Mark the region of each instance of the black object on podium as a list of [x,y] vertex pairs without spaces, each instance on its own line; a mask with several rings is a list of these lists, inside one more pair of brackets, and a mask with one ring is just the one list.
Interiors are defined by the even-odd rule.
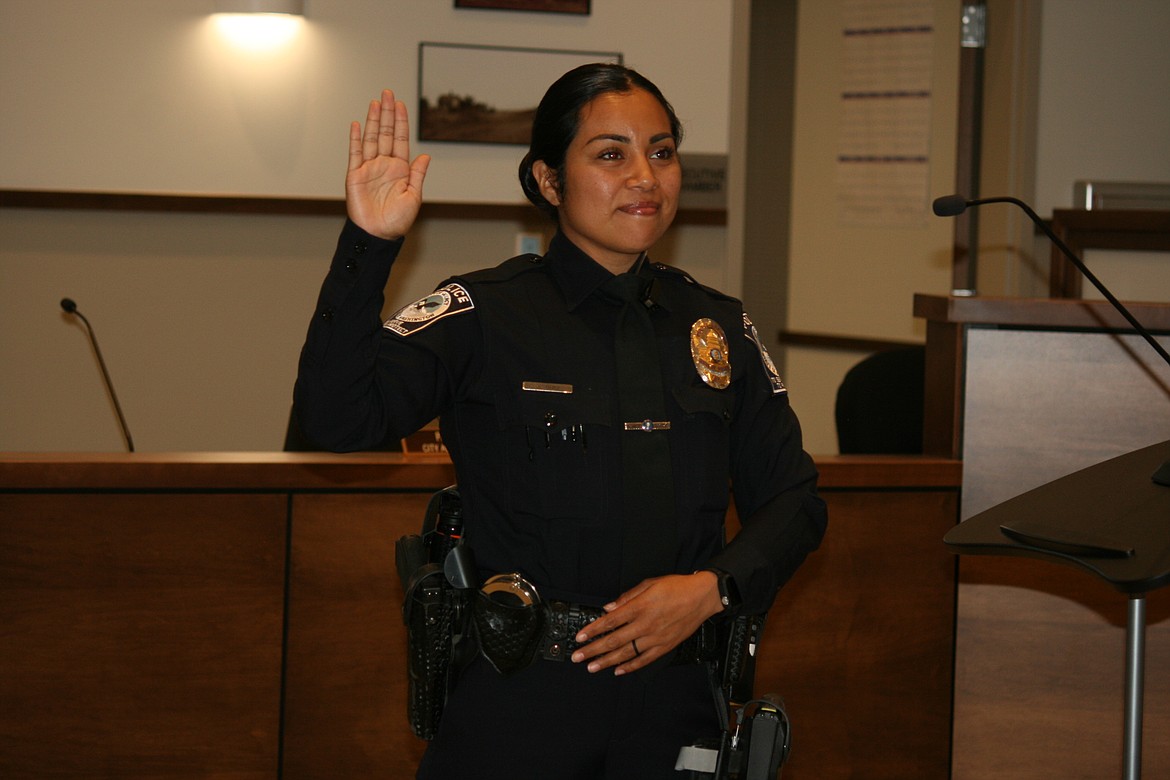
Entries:
[[1050,560],[1081,568],[1099,577],[1130,598],[1127,620],[1124,755],[1124,780],[1140,779],[1145,631],[1145,595],[1170,583],[1170,488],[1166,484],[1166,465],[1170,460],[1170,440],[1108,460],[1033,489],[963,521],[944,536],[944,543],[955,553],[1022,556]]

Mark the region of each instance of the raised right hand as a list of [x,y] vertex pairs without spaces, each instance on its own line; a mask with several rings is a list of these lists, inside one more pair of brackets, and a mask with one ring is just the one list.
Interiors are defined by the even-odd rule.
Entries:
[[348,167],[346,177],[346,200],[347,214],[353,222],[370,234],[388,239],[396,239],[406,234],[417,216],[422,200],[422,186],[430,160],[429,155],[421,155],[413,161],[409,162],[409,125],[407,109],[403,101],[396,101],[391,90],[382,90],[381,100],[370,101],[364,128],[356,121],[350,124]]

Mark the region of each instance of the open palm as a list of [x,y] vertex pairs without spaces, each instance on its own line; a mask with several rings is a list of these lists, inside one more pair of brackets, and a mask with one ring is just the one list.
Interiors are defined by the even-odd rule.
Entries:
[[411,163],[409,159],[409,122],[405,103],[396,100],[392,91],[387,89],[382,91],[380,100],[370,101],[364,127],[357,121],[350,124],[348,166],[346,178],[346,198],[347,214],[354,223],[373,235],[389,239],[396,239],[406,234],[416,218],[422,201],[422,186],[430,159],[428,155],[421,155]]

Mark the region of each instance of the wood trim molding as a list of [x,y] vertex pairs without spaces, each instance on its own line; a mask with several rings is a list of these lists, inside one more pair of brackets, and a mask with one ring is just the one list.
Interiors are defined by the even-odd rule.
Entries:
[[146,193],[70,191],[21,190],[0,189],[0,208],[13,208],[63,210],[109,210],[155,212],[220,213],[230,214],[344,215],[344,202],[338,199],[284,198],[266,198],[238,196],[155,194]]
[[[217,214],[247,214],[297,216],[345,216],[344,200],[339,198],[309,198],[116,192],[13,189],[0,189],[0,209],[97,210]],[[524,221],[542,218],[531,206],[521,203],[428,202],[424,203],[420,215],[421,219],[500,220]],[[717,209],[679,209],[676,223],[691,225],[726,225],[726,211]]]
[[786,330],[779,330],[777,337],[780,345],[858,352],[878,352],[922,345],[916,342],[867,338]]
[[[987,296],[968,297],[914,294],[913,314],[930,322],[941,323],[1031,328],[1113,330],[1132,332],[1132,326],[1106,301],[1059,298],[1022,298]],[[1149,330],[1156,333],[1170,333],[1170,304],[1145,302],[1126,302],[1126,308]]]
[[[347,454],[263,452],[145,452],[132,453],[78,452],[10,453],[0,453],[0,493],[39,491],[90,491],[151,489],[159,491],[334,492],[389,492],[437,490],[455,482],[454,468],[447,456],[412,456],[395,453],[364,452]],[[961,461],[909,455],[813,456],[820,473],[819,487],[824,490],[879,486],[951,489],[961,485]]]

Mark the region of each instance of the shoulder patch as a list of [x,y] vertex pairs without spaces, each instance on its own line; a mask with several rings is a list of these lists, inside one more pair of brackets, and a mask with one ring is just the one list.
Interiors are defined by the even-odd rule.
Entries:
[[774,395],[787,393],[787,389],[781,379],[775,365],[759,337],[757,330],[745,311],[743,318],[745,335],[758,349],[765,372],[769,380]]
[[420,331],[440,320],[453,315],[473,310],[475,306],[467,290],[459,283],[450,283],[438,289],[434,292],[402,308],[383,324],[383,328],[402,336],[407,336]]

